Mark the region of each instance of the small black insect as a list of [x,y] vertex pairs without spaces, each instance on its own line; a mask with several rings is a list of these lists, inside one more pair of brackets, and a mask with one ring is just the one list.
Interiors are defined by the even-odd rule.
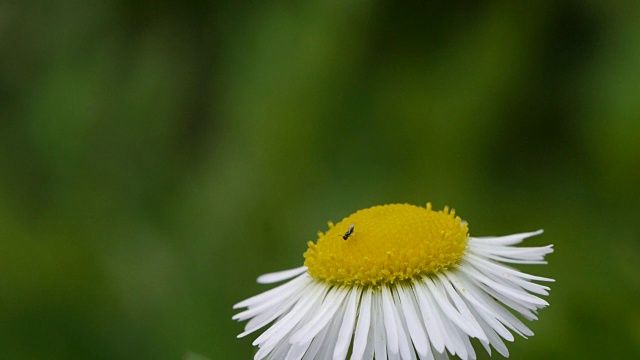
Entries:
[[342,236],[343,240],[347,240],[352,233],[353,233],[355,224],[352,223],[349,227],[345,234]]

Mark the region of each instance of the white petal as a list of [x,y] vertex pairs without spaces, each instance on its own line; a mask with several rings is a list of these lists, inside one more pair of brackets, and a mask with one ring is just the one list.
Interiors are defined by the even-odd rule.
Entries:
[[469,242],[468,253],[476,254],[482,257],[495,260],[500,262],[522,264],[546,264],[546,261],[543,260],[545,255],[553,252],[553,245],[549,245],[544,247],[538,247],[520,248],[505,246],[499,246],[474,243]]
[[475,283],[464,274],[447,274],[450,276],[454,276],[457,280],[453,280],[454,285],[458,284],[458,281],[465,290],[461,291],[478,309],[487,314],[494,317],[503,324],[522,336],[533,334],[521,321],[505,308],[501,306],[484,291],[477,287]]
[[461,315],[449,301],[447,297],[447,292],[439,281],[437,282],[431,279],[426,278],[422,280],[428,287],[443,312],[448,318],[468,335],[474,337],[478,337],[483,336],[478,333],[474,324],[468,322],[463,315]]
[[266,302],[274,297],[278,297],[282,293],[287,291],[291,288],[296,288],[302,285],[310,284],[313,280],[310,276],[306,275],[301,275],[291,281],[272,289],[262,293],[249,298],[245,300],[234,305],[233,308],[235,309],[254,306],[254,305]]
[[373,324],[373,319],[370,319],[370,324],[367,338],[365,339],[366,345],[364,353],[362,357],[362,359],[367,360],[373,360],[374,358],[375,346],[375,342],[374,340],[375,336],[375,332]]
[[[279,354],[272,357],[276,359],[281,359],[286,352],[285,360],[300,360],[303,356],[309,349],[312,342],[311,340],[305,343],[297,343],[291,344],[290,341],[291,336],[301,329],[311,318],[315,315],[313,311],[309,311],[303,318],[287,335],[284,339],[280,341],[274,350],[274,354]],[[318,302],[314,305],[318,306]]]
[[394,313],[394,306],[392,303],[393,300],[388,288],[387,289],[387,285],[381,285],[381,292],[382,306],[384,317],[384,327],[386,331],[387,343],[387,347],[390,353],[395,354],[399,354],[398,335],[398,331],[396,323],[396,319]]
[[339,329],[341,325],[344,315],[346,308],[345,306],[340,306],[340,307],[333,318],[329,326],[330,328],[327,336],[325,339],[325,344],[323,347],[325,351],[323,352],[321,357],[318,358],[326,360],[331,360],[338,338]]
[[232,317],[232,319],[242,321],[253,317],[268,310],[269,309],[275,307],[281,307],[283,302],[286,302],[293,297],[299,297],[310,283],[306,283],[299,286],[281,289],[276,293],[274,293],[271,299],[267,299],[263,302],[252,305],[249,309],[237,314]]
[[434,348],[438,352],[442,353],[445,348],[445,344],[444,337],[445,331],[439,316],[439,312],[435,308],[435,301],[431,301],[429,298],[429,292],[425,285],[420,282],[415,282],[414,287],[425,326],[428,335]]
[[434,317],[439,327],[446,347],[452,355],[458,354],[461,359],[466,359],[467,355],[466,347],[460,338],[468,336],[458,326],[454,325],[436,300],[433,293],[428,288],[425,281],[417,281],[415,284],[424,288],[424,294],[426,297],[428,302],[433,309]]
[[546,301],[523,291],[519,291],[499,283],[496,281],[489,279],[488,277],[471,267],[463,266],[459,268],[464,272],[480,282],[514,300],[516,300],[523,305],[530,304],[542,307],[549,305]]
[[516,270],[504,265],[478,256],[474,254],[469,254],[465,257],[465,261],[469,263],[484,273],[489,272],[509,278],[515,277],[521,279],[532,281],[537,281],[554,282],[554,279],[531,275]]
[[[489,340],[487,343],[492,345],[501,355],[505,357],[509,357],[509,353],[508,349],[504,343],[498,335],[484,320],[482,314],[478,312],[471,306],[471,311],[479,318],[479,322],[480,326],[482,326],[484,331],[487,335]],[[490,353],[490,349],[486,349]],[[512,341],[513,339],[512,335],[511,337]]]
[[372,293],[372,312],[373,322],[374,344],[374,353],[376,359],[387,359],[387,339],[385,333],[385,329],[383,315],[382,292],[381,290],[377,290]]
[[510,308],[516,311],[529,320],[536,320],[537,318],[533,312],[532,312],[536,307],[529,304],[528,303],[524,305],[519,302],[512,299],[506,296],[502,293],[495,290],[474,278],[462,272],[458,275],[465,278],[484,293],[494,298]]
[[[465,302],[467,302],[469,310],[473,312],[475,318],[481,325],[481,320],[483,320],[494,330],[509,341],[513,341],[513,336],[496,318],[496,314],[490,309],[489,304],[484,304],[475,297],[475,291],[469,283],[466,287],[464,282],[456,276],[454,272],[450,272],[446,274],[446,276],[456,288],[461,295],[465,298]],[[486,330],[483,325],[483,331]],[[479,314],[481,318],[477,318]]]
[[470,341],[470,338],[466,336],[462,336],[461,339],[465,346],[466,351],[468,355],[468,358],[474,360],[477,358],[476,355],[475,350],[472,345]]
[[352,287],[344,305],[345,309],[345,314],[343,318],[334,352],[333,359],[336,360],[345,359],[350,346],[354,328],[359,299],[362,292],[361,288],[357,287]]
[[302,297],[300,301],[295,305],[291,311],[281,318],[271,327],[258,337],[253,343],[253,345],[260,345],[262,352],[267,352],[286,336],[288,335],[289,331],[295,327],[298,323],[307,313],[313,309],[315,304],[320,302],[326,290],[326,286],[320,284],[316,284],[313,290],[310,290],[308,295]]
[[434,356],[435,360],[449,360],[449,357],[446,351],[441,353],[439,352],[434,352]]
[[302,296],[306,294],[306,290],[291,297],[277,307],[274,307],[267,310],[253,318],[247,323],[245,327],[245,331],[236,337],[241,338],[259,329],[272,322],[277,318],[283,314],[289,312]]
[[474,237],[470,238],[470,242],[486,243],[494,245],[514,245],[520,243],[525,239],[529,237],[535,236],[543,233],[542,229],[532,232],[523,233],[515,234],[499,237]]
[[296,343],[292,345],[290,344],[290,349],[286,356],[285,360],[300,360],[308,349],[310,345],[310,343],[302,344]]
[[[299,300],[299,299],[313,291],[315,287],[314,283],[306,283],[308,284],[301,285],[296,289],[294,294],[282,300],[282,303],[275,306],[264,309],[264,311],[252,319],[246,324],[244,332],[238,335],[239,339],[270,323],[283,314],[290,311]],[[241,313],[237,315],[243,314]]]
[[267,357],[270,359],[283,359],[287,356],[288,348],[286,347],[276,347],[276,348],[272,350],[269,354],[262,352],[258,351],[255,356],[254,359],[261,359]]
[[[372,290],[369,286],[363,293],[360,306],[357,325],[353,343],[353,348],[350,360],[360,360],[364,357],[366,348],[368,344],[367,339],[370,330],[371,310]],[[373,351],[373,346],[369,348]]]
[[462,360],[466,360],[468,356],[468,353],[465,345],[462,339],[469,337],[462,330],[451,321],[449,317],[444,314],[440,308],[437,310],[441,311],[441,319],[443,323],[443,327],[445,331],[445,337],[448,341],[447,345],[447,349],[454,355],[458,355]]
[[307,266],[303,266],[298,268],[282,271],[270,273],[262,275],[257,278],[257,282],[261,284],[266,284],[278,282],[292,278],[303,273],[307,271]]
[[399,349],[400,354],[402,359],[407,359],[412,360],[416,359],[414,351],[409,340],[409,335],[407,326],[406,322],[406,318],[403,312],[397,292],[397,285],[392,288],[393,303],[394,307],[394,314],[396,321],[398,331]]
[[426,357],[430,347],[428,339],[422,324],[417,310],[414,306],[414,302],[409,298],[413,296],[410,292],[414,292],[412,289],[406,289],[401,284],[396,287],[409,332],[414,346],[420,356]]
[[327,334],[329,331],[329,326],[324,329],[314,337],[311,344],[302,359],[305,360],[312,360],[316,359],[316,355],[320,350],[322,346]]
[[339,308],[342,302],[348,293],[344,288],[338,287],[333,287],[327,295],[315,317],[303,328],[291,338],[291,342],[304,342],[308,341],[318,334],[332,319]]
[[486,336],[477,321],[475,317],[473,316],[460,296],[455,290],[448,279],[447,279],[442,273],[438,274],[438,278],[445,289],[450,298],[454,303],[461,316],[465,319],[468,324],[474,328],[475,337],[476,337],[481,341],[487,341]]

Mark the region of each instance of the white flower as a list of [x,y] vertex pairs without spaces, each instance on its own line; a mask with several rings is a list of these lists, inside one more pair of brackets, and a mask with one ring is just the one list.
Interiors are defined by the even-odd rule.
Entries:
[[447,208],[439,212],[432,211],[429,203],[426,208],[396,204],[369,208],[351,215],[319,236],[317,244],[310,242],[304,267],[263,275],[258,278],[258,283],[272,283],[294,278],[285,284],[236,304],[233,308],[248,308],[232,318],[242,321],[250,319],[240,338],[270,324],[272,325],[252,343],[259,347],[254,359],[367,359],[447,359],[449,354],[465,359],[476,359],[470,339],[475,337],[490,354],[492,347],[507,358],[509,353],[503,340],[514,341],[513,333],[526,337],[534,334],[509,309],[529,320],[537,320],[536,310],[549,304],[535,295],[547,295],[549,288],[532,282],[553,280],[524,273],[501,263],[522,264],[544,264],[544,256],[553,252],[552,246],[525,248],[512,246],[543,231],[496,237],[477,238],[469,237],[467,224]]

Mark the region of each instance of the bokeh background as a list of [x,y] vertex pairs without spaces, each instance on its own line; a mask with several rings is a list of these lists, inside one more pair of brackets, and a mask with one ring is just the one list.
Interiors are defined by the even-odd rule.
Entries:
[[[510,347],[513,359],[583,359],[640,358],[640,9],[639,1],[478,1],[426,3],[343,1],[269,2],[85,1],[4,1],[0,3],[0,359],[247,359],[253,357],[252,338],[235,339],[245,324],[232,322],[232,304],[268,288],[254,283],[258,274],[301,266],[306,245],[329,220],[337,221],[359,209],[378,204],[403,202],[452,206],[469,223],[472,236],[501,235],[544,228],[544,235],[529,240],[530,245],[556,244],[549,265],[525,270],[557,279],[531,339],[517,339]],[[480,359],[490,358],[479,348]]]

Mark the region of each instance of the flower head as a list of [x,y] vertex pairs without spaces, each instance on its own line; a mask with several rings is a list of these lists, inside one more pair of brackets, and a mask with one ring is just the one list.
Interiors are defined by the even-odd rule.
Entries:
[[285,284],[236,304],[233,308],[248,308],[233,317],[237,320],[249,320],[240,338],[270,324],[272,325],[252,343],[260,347],[254,359],[344,359],[350,354],[350,359],[439,359],[448,357],[447,353],[466,359],[476,359],[470,339],[476,337],[490,354],[491,346],[504,356],[509,356],[503,340],[514,341],[512,332],[524,337],[534,335],[509,309],[529,320],[535,320],[537,309],[547,306],[547,302],[534,295],[547,295],[549,288],[532,282],[554,280],[523,273],[502,263],[543,264],[545,255],[553,252],[552,246],[529,248],[519,248],[512,246],[543,231],[498,237],[482,238],[468,237],[468,225],[447,208],[442,211],[433,211],[428,203],[426,208],[403,204],[374,206],[357,212],[335,225],[330,222],[328,232],[320,233],[316,243],[309,242],[304,267],[265,275],[258,278],[258,283],[272,283],[294,278]]

